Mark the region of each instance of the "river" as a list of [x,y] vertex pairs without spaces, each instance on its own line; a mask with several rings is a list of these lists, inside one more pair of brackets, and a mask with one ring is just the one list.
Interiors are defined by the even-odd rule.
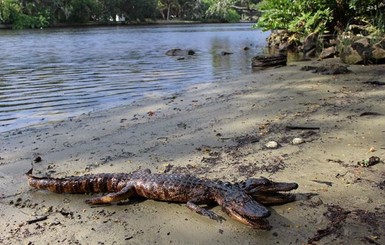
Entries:
[[[251,57],[263,53],[268,33],[251,29],[251,23],[240,24],[209,24],[142,26],[126,26],[29,30],[16,31],[12,30],[0,30],[0,132],[11,130],[46,121],[59,120],[96,110],[102,110],[130,103],[149,93],[161,93],[166,94],[175,93],[195,83],[203,83],[235,78],[251,72]],[[165,55],[166,51],[175,48],[192,49],[197,53],[182,60],[175,57]],[[232,52],[232,55],[221,55],[222,51]],[[243,49],[249,46],[249,50]]]

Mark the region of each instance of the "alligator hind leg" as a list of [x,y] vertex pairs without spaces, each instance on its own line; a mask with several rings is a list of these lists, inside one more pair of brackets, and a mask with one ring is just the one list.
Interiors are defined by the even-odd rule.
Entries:
[[217,215],[217,214],[210,210],[205,209],[203,208],[191,201],[188,201],[187,203],[187,207],[191,210],[195,211],[197,213],[208,217],[211,219],[215,220],[219,222],[221,222],[224,220],[226,220],[221,216]]
[[88,204],[96,205],[105,204],[113,202],[117,202],[121,200],[127,199],[135,194],[135,189],[133,185],[127,185],[121,190],[120,191],[115,193],[111,193],[107,195],[93,198],[89,199],[88,198],[85,202]]

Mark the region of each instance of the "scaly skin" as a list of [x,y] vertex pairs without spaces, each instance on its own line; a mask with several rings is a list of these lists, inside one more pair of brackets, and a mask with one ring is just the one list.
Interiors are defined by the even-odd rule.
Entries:
[[93,198],[86,200],[86,203],[94,205],[115,202],[135,196],[140,196],[154,200],[187,203],[187,207],[196,212],[218,221],[224,219],[212,211],[203,208],[198,205],[202,204],[217,203],[231,217],[254,228],[261,229],[270,229],[271,227],[266,219],[271,214],[269,210],[261,204],[270,205],[287,203],[295,200],[294,196],[281,194],[277,192],[282,191],[289,191],[297,188],[299,186],[294,183],[281,183],[273,182],[267,179],[249,179],[243,182],[231,184],[232,183],[206,179],[202,179],[186,174],[152,174],[150,170],[142,170],[131,173],[101,174],[78,176],[74,176],[63,178],[46,178],[32,176],[32,169],[27,173],[29,185],[37,189],[42,189],[57,193],[70,193],[75,194],[98,193],[110,193],[103,196]]

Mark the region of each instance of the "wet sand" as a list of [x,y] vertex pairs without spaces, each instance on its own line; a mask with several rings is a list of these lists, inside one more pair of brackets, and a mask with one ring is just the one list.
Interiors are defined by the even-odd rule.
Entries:
[[[374,155],[385,160],[385,86],[362,82],[373,81],[384,82],[385,66],[350,66],[351,74],[325,75],[300,70],[305,65],[319,66],[328,63],[339,63],[336,59],[324,61],[298,62],[285,67],[257,72],[234,80],[193,86],[182,93],[167,96],[154,94],[131,105],[85,115],[58,122],[47,123],[0,134],[0,243],[9,244],[304,244],[385,244],[385,166],[382,162],[365,168],[356,164]],[[92,173],[130,172],[142,168],[148,168],[155,172],[178,172],[189,173],[202,177],[234,181],[263,176],[278,181],[298,182],[299,187],[295,192],[298,200],[289,204],[271,207],[272,215],[268,219],[273,228],[269,231],[255,230],[231,219],[217,207],[212,209],[227,220],[220,223],[194,213],[181,204],[140,200],[118,205],[91,207],[83,202],[90,196],[57,194],[30,189],[24,175],[33,165],[35,175],[59,177]],[[272,140],[279,143],[279,149],[266,149],[265,144]],[[305,142],[296,146],[290,142],[298,136]],[[319,129],[291,129],[286,126],[314,127]],[[43,161],[33,163],[39,155]]]

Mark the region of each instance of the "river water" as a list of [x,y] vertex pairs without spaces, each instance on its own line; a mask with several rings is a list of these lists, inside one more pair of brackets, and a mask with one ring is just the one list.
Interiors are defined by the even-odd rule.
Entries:
[[[46,121],[63,119],[83,113],[111,108],[129,103],[149,93],[175,93],[195,83],[204,83],[233,78],[251,72],[251,58],[263,52],[268,33],[251,29],[251,24],[237,24],[172,25],[154,26],[124,27],[71,28],[15,31],[11,30],[0,30],[0,132],[11,130]],[[192,49],[197,53],[182,60],[177,57],[165,56],[166,51],[173,48]],[[233,55],[221,55],[222,51],[233,52]],[[246,52],[243,47],[250,47]]]

